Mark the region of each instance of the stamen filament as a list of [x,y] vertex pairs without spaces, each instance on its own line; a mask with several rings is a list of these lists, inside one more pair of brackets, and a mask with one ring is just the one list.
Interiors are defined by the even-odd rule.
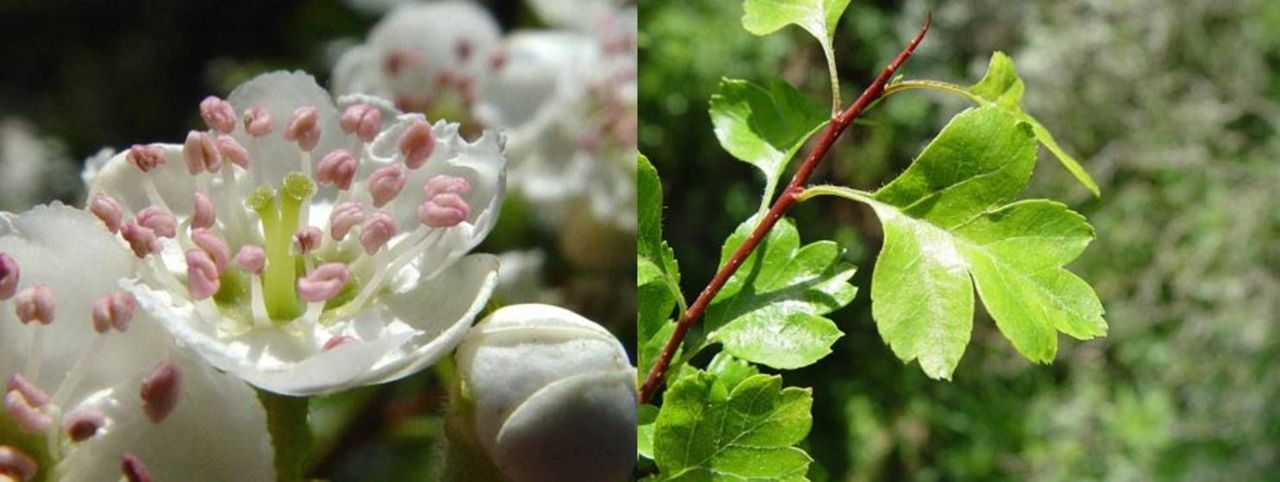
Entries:
[[37,362],[41,357],[45,329],[40,323],[34,323],[29,325],[33,329],[26,362],[23,372],[23,376],[34,383],[38,382],[40,371],[40,366]]
[[97,353],[105,343],[107,336],[106,334],[99,334],[95,336],[88,350],[83,351],[59,386],[56,390],[52,398],[52,405],[58,407],[62,407],[66,402],[71,393],[80,382],[87,371],[90,361],[95,359]]
[[255,327],[262,327],[270,326],[271,322],[268,316],[267,310],[263,296],[263,283],[261,275],[251,275],[251,310]]

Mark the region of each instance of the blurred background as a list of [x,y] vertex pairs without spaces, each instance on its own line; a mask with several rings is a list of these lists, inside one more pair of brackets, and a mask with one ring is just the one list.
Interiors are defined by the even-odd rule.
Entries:
[[[1025,104],[1101,183],[1102,197],[1096,200],[1045,152],[1026,196],[1061,199],[1088,216],[1099,236],[1071,268],[1095,287],[1107,310],[1109,337],[1081,343],[1065,337],[1052,366],[1031,365],[1018,355],[982,312],[953,382],[929,381],[916,365],[904,366],[880,340],[870,315],[868,283],[882,234],[871,210],[843,201],[817,202],[792,209],[804,240],[835,239],[861,269],[853,283],[861,289],[853,304],[833,315],[845,334],[830,356],[814,366],[784,375],[786,384],[815,388],[815,420],[805,448],[817,459],[809,474],[814,481],[927,480],[1276,480],[1280,459],[1280,317],[1280,135],[1280,3],[1266,0],[1069,0],[957,2],[854,0],[842,20],[834,42],[846,99],[852,99],[918,29],[928,10],[933,12],[933,29],[901,74],[968,85],[980,78],[993,50],[1010,53],[1026,83]],[[680,261],[685,294],[697,294],[713,274],[722,240],[755,209],[761,184],[753,168],[728,156],[717,144],[705,108],[721,76],[761,81],[778,74],[823,104],[830,102],[824,64],[817,43],[795,27],[761,39],[740,27],[741,1],[647,0],[640,4],[640,148],[654,162],[665,185],[666,231]],[[939,94],[915,92],[881,102],[848,131],[813,179],[873,190],[899,173],[949,118],[967,105]]]
[[[363,92],[386,95],[406,110],[425,111],[432,122],[440,117],[463,123],[463,131],[473,136],[483,127],[505,127],[511,145],[525,126],[490,123],[474,107],[486,99],[483,74],[456,63],[468,59],[494,70],[504,61],[554,85],[553,91],[585,97],[583,85],[598,85],[597,80],[579,70],[557,69],[543,61],[551,55],[506,58],[513,32],[549,33],[582,44],[601,44],[621,71],[603,91],[632,92],[612,121],[630,121],[630,142],[621,169],[608,172],[634,186],[635,71],[634,67],[635,17],[626,0],[593,2],[595,11],[553,0],[408,2],[393,0],[271,0],[246,2],[145,0],[2,0],[0,8],[0,164],[0,210],[18,212],[44,202],[84,203],[80,171],[85,159],[109,149],[120,151],[135,143],[181,142],[188,130],[203,127],[197,104],[207,95],[225,96],[237,85],[261,73],[279,69],[307,71],[336,93]],[[567,307],[611,329],[629,348],[634,346],[634,193],[629,191],[630,224],[586,223],[592,216],[578,215],[576,225],[543,213],[554,209],[528,197],[520,180],[508,176],[509,194],[496,229],[477,250],[502,256],[501,285],[492,305],[540,301]],[[332,480],[429,480],[439,460],[446,372],[428,370],[404,380],[312,400],[312,421],[316,436],[312,475]],[[453,90],[444,94],[411,90],[439,85],[392,78],[391,60],[372,56],[388,52],[457,74],[449,78]],[[564,118],[583,119],[574,109],[595,109],[571,97],[524,95],[524,101],[555,100],[521,106],[530,109],[565,109]],[[383,26],[381,38],[371,34],[404,3],[449,4],[442,9],[403,14],[397,26]],[[359,48],[370,52],[369,64],[341,71],[337,66],[348,52]],[[605,148],[591,150],[575,144],[565,148],[582,164],[591,164]],[[557,210],[593,202],[574,191],[576,197],[555,200]],[[618,23],[593,22],[598,9]],[[335,77],[343,74],[355,79],[339,90]],[[446,102],[408,102],[457,94]],[[432,46],[458,58],[435,59]],[[389,85],[394,91],[370,92]],[[571,228],[590,225],[586,233]]]

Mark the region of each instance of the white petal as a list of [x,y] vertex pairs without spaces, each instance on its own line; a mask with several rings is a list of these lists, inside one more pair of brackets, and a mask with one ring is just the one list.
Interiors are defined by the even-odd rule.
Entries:
[[152,423],[143,413],[139,393],[141,378],[124,380],[110,391],[79,408],[95,408],[102,411],[111,422],[93,437],[73,447],[62,464],[67,480],[93,482],[120,479],[121,455],[131,452],[140,459],[155,480],[214,481],[240,480],[247,481],[274,481],[273,450],[266,427],[266,414],[252,389],[231,375],[219,373],[201,362],[198,357],[177,349],[171,356],[183,375],[181,398],[174,410],[161,424]]
[[227,98],[239,115],[252,108],[265,107],[271,116],[274,129],[271,134],[255,140],[250,138],[244,130],[242,123],[238,123],[234,135],[239,142],[248,148],[253,156],[252,167],[258,182],[278,186],[286,173],[300,171],[300,151],[296,143],[284,140],[281,134],[291,121],[294,110],[300,107],[316,107],[322,132],[319,142],[312,153],[313,173],[316,164],[328,153],[335,149],[349,146],[352,140],[342,132],[338,123],[339,114],[328,92],[317,84],[314,78],[307,73],[278,71],[260,75],[236,88]]
[[[40,360],[41,372],[37,385],[51,392],[60,384],[73,364],[97,336],[91,326],[91,304],[99,297],[117,289],[118,280],[133,274],[135,264],[133,255],[103,227],[100,221],[86,212],[61,205],[38,207],[0,223],[0,252],[8,253],[17,260],[21,271],[21,288],[42,284],[49,286],[57,302],[54,323],[38,328],[45,331]],[[74,402],[124,376],[149,370],[168,347],[169,337],[160,326],[142,320],[134,320],[126,334],[110,333],[69,400]],[[6,378],[20,370],[26,359],[34,325],[21,325],[12,316],[12,303],[6,303],[4,311],[0,312],[0,377]]]
[[333,69],[331,86],[334,93],[359,93],[382,97],[389,97],[394,95],[389,86],[382,70],[382,59],[378,52],[368,45],[358,45],[345,51],[339,59]]
[[[496,259],[487,255],[473,255],[463,259],[435,278],[421,282],[403,292],[381,295],[380,300],[358,314],[356,320],[334,322],[339,332],[329,334],[354,336],[358,340],[321,353],[319,347],[327,340],[293,332],[298,327],[258,328],[234,337],[218,333],[214,324],[200,320],[190,303],[136,282],[126,282],[124,286],[137,297],[140,310],[151,313],[184,345],[193,349],[211,364],[263,389],[289,395],[313,395],[395,380],[429,366],[454,348],[488,299],[496,282]],[[218,324],[235,323],[221,319]]]
[[612,13],[621,7],[624,2],[620,0],[529,0],[529,3],[542,19],[553,26],[576,29],[585,31],[594,29],[601,23],[607,20]]
[[[367,44],[373,50],[376,61],[368,63],[368,67],[383,75],[384,60],[393,52],[409,52],[418,57],[417,61],[407,63],[399,74],[384,80],[394,94],[421,98],[431,96],[437,74],[449,72],[456,77],[477,77],[486,70],[493,51],[499,46],[502,37],[499,26],[487,10],[469,1],[448,0],[429,3],[404,4],[394,9],[370,32]],[[470,53],[465,59],[459,56],[459,43],[469,44]],[[358,92],[338,90],[340,94]]]
[[111,195],[121,202],[127,210],[126,214],[135,213],[152,204],[147,194],[145,180],[150,179],[165,203],[176,216],[189,216],[193,209],[192,192],[196,189],[195,179],[188,172],[182,153],[182,146],[177,144],[156,144],[163,149],[167,162],[145,173],[126,160],[130,150],[126,149],[112,156],[102,167],[90,186],[90,196],[99,192]]
[[564,379],[548,385],[532,396],[509,417],[497,437],[495,459],[500,468],[517,482],[585,482],[626,480],[632,469],[635,453],[637,415],[634,370],[627,369],[613,372],[591,373]]

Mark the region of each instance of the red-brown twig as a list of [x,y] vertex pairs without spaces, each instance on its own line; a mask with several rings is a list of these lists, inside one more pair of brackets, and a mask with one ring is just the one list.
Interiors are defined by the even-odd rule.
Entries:
[[648,403],[666,377],[671,360],[690,329],[702,316],[712,300],[743,262],[755,249],[782,216],[796,203],[798,194],[802,192],[809,177],[829,151],[840,134],[874,101],[879,98],[891,77],[911,55],[927,33],[931,23],[931,16],[927,16],[923,27],[911,41],[875,79],[849,107],[833,119],[823,133],[819,141],[778,198],[745,241],[719,270],[708,285],[688,308],[648,374],[639,392],[639,403]]

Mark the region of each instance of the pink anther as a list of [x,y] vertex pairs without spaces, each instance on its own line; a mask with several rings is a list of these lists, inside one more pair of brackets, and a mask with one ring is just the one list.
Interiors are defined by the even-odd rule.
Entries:
[[9,379],[6,385],[6,393],[14,391],[20,393],[30,406],[37,407],[42,407],[50,402],[51,397],[20,374],[14,374]]
[[374,211],[363,224],[359,241],[367,254],[371,255],[375,253],[393,237],[397,232],[397,227],[393,218],[387,213],[380,211]]
[[106,423],[106,418],[102,412],[92,409],[85,409],[73,413],[65,417],[63,424],[64,429],[73,442],[78,442],[83,441],[95,435]]
[[407,180],[403,169],[398,165],[388,165],[375,170],[366,181],[366,187],[371,196],[374,207],[379,208],[385,205],[397,196],[406,184]]
[[190,297],[195,300],[204,300],[216,293],[220,287],[220,282],[217,265],[206,251],[200,249],[189,249],[184,256],[187,264],[187,285]]
[[20,276],[20,269],[16,260],[6,253],[0,252],[0,301],[4,301],[10,299],[16,294]]
[[296,141],[303,151],[310,152],[318,143],[321,133],[318,116],[318,111],[313,107],[299,107],[294,111],[292,119],[282,135],[284,139],[290,141]]
[[163,147],[156,145],[142,145],[134,144],[126,155],[126,161],[133,165],[140,170],[144,172],[149,172],[155,168],[164,165],[167,161]]
[[375,107],[365,104],[353,104],[346,109],[340,119],[340,125],[345,133],[355,135],[363,142],[371,142],[381,130],[383,122],[381,112]]
[[404,156],[406,166],[410,169],[416,169],[424,165],[435,149],[435,137],[430,125],[421,119],[413,122],[407,127],[398,144],[399,150]]
[[114,234],[118,232],[122,221],[123,205],[117,200],[108,194],[102,193],[95,193],[88,204],[88,210],[103,222],[107,229]]
[[127,453],[121,456],[121,469],[125,479],[129,482],[152,482],[152,479],[146,467],[137,456],[131,453]]
[[424,61],[422,54],[415,50],[409,49],[399,49],[387,54],[383,68],[386,74],[390,76],[397,76],[405,69],[412,66],[420,64]]
[[7,393],[5,397],[5,408],[10,417],[24,433],[37,434],[45,432],[53,423],[53,419],[29,401],[19,392],[15,390]]
[[140,394],[143,401],[143,410],[153,423],[160,423],[171,414],[179,402],[182,383],[182,372],[169,360],[165,360],[159,364],[153,372],[143,379]]
[[215,264],[219,275],[225,272],[230,260],[230,252],[227,244],[212,232],[206,229],[193,229],[191,235],[192,243],[209,255]]
[[15,311],[19,321],[26,325],[35,320],[43,325],[49,325],[54,319],[56,303],[52,290],[45,285],[39,284],[28,288],[18,293],[14,298],[16,305]]
[[350,280],[350,274],[346,266],[340,263],[328,263],[320,266],[306,276],[297,281],[298,296],[309,303],[328,301],[337,296]]
[[234,109],[230,103],[215,96],[207,96],[200,104],[200,108],[201,116],[210,129],[216,130],[224,134],[227,134],[234,130],[236,123],[236,117]]
[[105,333],[113,327],[121,332],[125,332],[134,315],[136,308],[135,298],[129,293],[121,291],[116,291],[99,297],[92,305],[92,323],[95,331],[99,333]]
[[470,190],[469,182],[464,178],[456,176],[444,175],[438,175],[429,179],[424,185],[424,189],[427,200],[441,194],[449,193],[461,195],[467,194]]
[[222,134],[217,137],[216,142],[220,155],[229,162],[238,166],[243,169],[248,170],[250,166],[250,158],[249,153],[246,148],[230,135]]
[[344,191],[349,189],[355,177],[358,166],[356,159],[345,149],[338,149],[324,156],[318,164],[315,178],[319,184],[335,186],[339,189]]
[[141,226],[134,221],[130,221],[122,226],[120,232],[121,236],[126,240],[137,257],[144,258],[148,255],[157,253],[163,248],[156,234],[149,228]]
[[215,209],[209,197],[201,191],[195,191],[193,195],[193,212],[191,220],[191,227],[194,229],[208,229],[213,227],[216,220]]
[[16,478],[17,481],[26,482],[34,479],[37,474],[39,468],[38,464],[34,460],[17,449],[9,446],[0,445],[0,475],[8,475]]
[[334,207],[330,217],[330,233],[334,240],[339,241],[343,240],[351,229],[355,226],[364,221],[364,208],[359,202],[344,202]]
[[240,248],[237,254],[234,261],[237,267],[247,272],[255,274],[260,274],[265,268],[267,258],[263,248],[255,245],[245,245]]
[[217,172],[222,166],[221,154],[215,141],[206,133],[198,131],[190,131],[183,145],[182,153],[189,172],[193,176],[205,172]]
[[358,341],[354,338],[346,335],[338,335],[330,338],[324,343],[321,349],[322,352],[328,351],[341,345]]
[[256,107],[246,111],[243,117],[243,122],[246,132],[251,136],[257,138],[270,134],[273,130],[272,119],[267,109],[263,107]]
[[139,211],[135,219],[136,223],[153,231],[156,236],[166,238],[172,238],[176,236],[176,230],[177,222],[175,216],[162,208],[155,206],[150,206]]
[[451,227],[460,224],[470,216],[470,206],[458,194],[450,193],[442,193],[428,199],[421,204],[417,210],[417,218],[425,225],[431,227]]
[[323,233],[319,228],[312,226],[308,227],[295,233],[294,238],[294,246],[297,252],[304,255],[309,253],[319,247],[323,237]]

